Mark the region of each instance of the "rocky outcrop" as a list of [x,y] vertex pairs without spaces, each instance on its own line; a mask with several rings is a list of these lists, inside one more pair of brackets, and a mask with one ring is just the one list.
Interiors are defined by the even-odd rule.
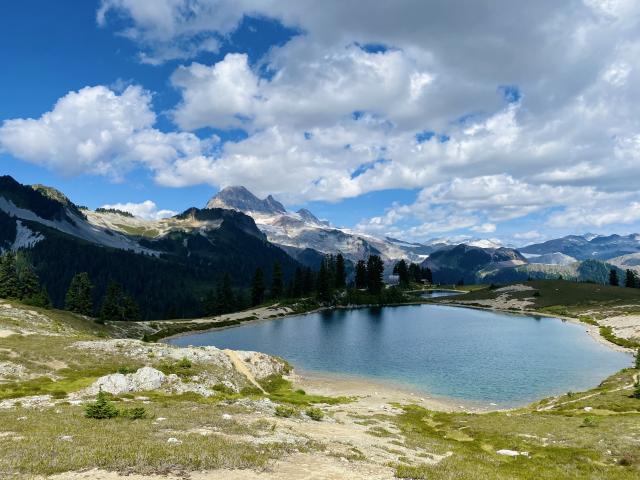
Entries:
[[153,364],[164,362],[168,363],[186,360],[200,367],[195,375],[183,378],[173,374],[166,375],[161,371],[148,365],[133,373],[126,374],[116,373],[101,377],[80,395],[95,395],[100,389],[116,395],[125,393],[158,390],[179,394],[187,392],[194,392],[205,396],[216,395],[215,387],[223,386],[236,392],[247,386],[255,386],[255,382],[274,375],[281,375],[287,373],[287,365],[280,359],[258,352],[234,351],[233,355],[238,364],[233,363],[229,353],[214,347],[189,347],[181,348],[159,343],[145,343],[137,340],[125,339],[84,341],[74,343],[72,347],[102,353],[118,354],[146,363],[153,361]]
[[91,395],[97,394],[100,390],[117,395],[125,393],[157,390],[167,383],[167,376],[159,370],[149,367],[144,367],[131,374],[126,374],[116,373],[101,377],[88,388],[85,393]]

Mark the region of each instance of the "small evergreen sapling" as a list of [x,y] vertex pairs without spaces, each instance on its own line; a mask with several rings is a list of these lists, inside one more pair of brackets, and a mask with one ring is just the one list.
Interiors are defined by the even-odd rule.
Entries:
[[106,394],[101,389],[97,395],[95,402],[86,405],[85,410],[85,418],[102,419],[108,419],[117,417],[119,413],[118,409],[108,400]]

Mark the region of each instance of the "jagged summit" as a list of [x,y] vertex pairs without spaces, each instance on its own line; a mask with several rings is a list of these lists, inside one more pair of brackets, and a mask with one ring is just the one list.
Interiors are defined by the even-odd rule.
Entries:
[[314,224],[325,226],[330,226],[329,222],[318,219],[312,212],[305,208],[301,208],[296,212],[300,217],[304,221],[309,223]]
[[269,214],[287,213],[285,207],[270,195],[261,200],[243,186],[230,186],[224,188],[219,192],[207,203],[206,208],[220,208],[231,209],[246,212],[255,212]]

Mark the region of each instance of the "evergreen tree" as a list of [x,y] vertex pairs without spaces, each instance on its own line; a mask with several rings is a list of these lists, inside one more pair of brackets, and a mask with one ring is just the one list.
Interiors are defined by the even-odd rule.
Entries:
[[218,314],[217,307],[218,309],[218,303],[216,289],[212,289],[208,290],[203,301],[203,309],[204,315],[209,316],[214,316]]
[[371,255],[368,260],[366,269],[367,271],[367,288],[370,293],[374,294],[378,294],[382,291],[383,285],[383,279],[384,265],[382,261],[379,256],[375,255]]
[[100,314],[100,318],[103,322],[107,320],[122,320],[122,316],[121,303],[123,295],[121,284],[111,281],[108,285],[103,300]]
[[124,295],[122,302],[122,314],[123,320],[128,321],[136,321],[140,320],[140,312],[139,307],[137,303],[132,296],[128,295]]
[[312,293],[314,289],[315,282],[314,275],[313,271],[309,267],[305,267],[303,274],[303,295],[308,295]]
[[612,286],[619,286],[619,281],[617,271],[614,267],[610,270],[609,279],[609,284]]
[[255,272],[254,277],[252,282],[251,295],[251,306],[255,306],[261,304],[264,300],[265,289],[264,280],[264,274],[261,268],[259,266]]
[[367,267],[364,260],[359,260],[356,265],[355,274],[355,287],[358,289],[362,289],[367,288],[368,281],[367,278]]
[[16,267],[16,257],[14,253],[10,252],[0,255],[0,298],[18,298],[20,294],[19,282]]
[[96,402],[85,405],[85,418],[102,419],[108,419],[116,417],[119,415],[119,411],[107,398],[106,394],[100,389],[96,398]]
[[19,296],[21,299],[33,297],[41,292],[41,289],[39,277],[37,275],[30,266],[26,266],[22,271],[19,276]]
[[327,301],[331,299],[330,272],[329,274],[328,263],[325,259],[321,263],[320,268],[318,272],[317,283],[317,288],[318,298],[322,301]]
[[343,256],[340,252],[336,257],[335,266],[335,287],[338,289],[342,289],[346,287],[346,274],[345,261]]
[[304,292],[304,275],[303,271],[301,267],[297,267],[295,271],[291,289],[291,296],[294,298],[298,298],[302,296]]
[[394,267],[393,273],[399,277],[399,284],[404,287],[408,286],[410,282],[409,268],[408,267],[406,261],[403,259],[396,263]]
[[133,298],[129,295],[125,294],[120,284],[112,281],[107,287],[103,301],[100,316],[100,321],[103,322],[108,320],[113,321],[134,321],[140,319],[139,307]]
[[635,288],[637,285],[637,278],[635,272],[629,269],[626,270],[625,287],[630,288]]
[[333,255],[328,255],[325,259],[326,267],[327,271],[327,275],[329,290],[332,291],[334,290],[336,282],[336,257]]
[[218,285],[216,292],[217,304],[217,309],[216,307],[217,314],[225,314],[234,311],[236,307],[236,301],[231,282],[231,278],[229,274],[225,273],[222,280]]
[[273,299],[277,299],[282,298],[284,289],[282,268],[279,262],[275,262],[273,268],[272,280],[270,293]]
[[65,304],[67,310],[84,315],[90,316],[93,312],[93,305],[91,295],[92,285],[88,273],[84,272],[75,275],[72,279],[66,295]]
[[424,269],[423,278],[430,284],[434,283],[433,282],[433,277],[431,269],[427,267],[427,268]]
[[410,263],[408,267],[409,274],[410,280],[416,283],[420,283],[422,281],[423,277],[423,270],[418,264],[414,263]]

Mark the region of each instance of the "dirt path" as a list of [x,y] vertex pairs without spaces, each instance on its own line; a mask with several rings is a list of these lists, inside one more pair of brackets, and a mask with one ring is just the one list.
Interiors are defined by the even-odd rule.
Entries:
[[246,366],[242,360],[238,357],[236,352],[232,350],[222,350],[227,355],[234,366],[238,372],[242,374],[256,387],[263,393],[265,394],[267,393],[257,381],[253,375]]

